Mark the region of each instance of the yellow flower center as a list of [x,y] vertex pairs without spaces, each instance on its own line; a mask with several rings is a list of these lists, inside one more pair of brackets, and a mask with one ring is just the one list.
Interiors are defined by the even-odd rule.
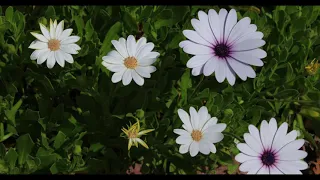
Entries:
[[56,39],[52,39],[50,40],[49,40],[48,44],[48,48],[52,51],[56,51],[60,49],[60,41]]
[[191,135],[193,140],[198,142],[199,141],[201,140],[202,136],[203,136],[201,131],[197,130],[193,130]]
[[127,68],[131,69],[135,69],[137,67],[138,63],[138,62],[135,57],[129,57],[124,60],[124,64]]
[[128,132],[128,138],[132,139],[130,138],[136,138],[138,134],[137,132],[133,131],[132,132]]

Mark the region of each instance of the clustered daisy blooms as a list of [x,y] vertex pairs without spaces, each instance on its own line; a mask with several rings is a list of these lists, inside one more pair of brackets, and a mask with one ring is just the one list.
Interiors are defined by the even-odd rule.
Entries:
[[267,120],[263,120],[261,124],[260,131],[253,125],[249,125],[249,133],[244,134],[244,139],[246,143],[241,143],[237,144],[237,148],[242,152],[235,157],[238,162],[242,163],[238,169],[243,172],[248,172],[248,174],[302,174],[300,170],[308,169],[308,164],[302,160],[308,155],[304,150],[299,150],[303,145],[305,141],[301,139],[296,140],[297,136],[297,131],[294,130],[288,133],[287,134],[288,125],[285,121],[278,129],[277,122],[273,117],[268,124]]
[[112,82],[116,83],[122,80],[123,85],[128,85],[133,79],[138,85],[142,86],[144,83],[144,78],[150,78],[152,73],[156,71],[156,67],[152,66],[152,65],[160,54],[152,51],[154,48],[154,44],[150,42],[148,44],[145,37],[140,38],[137,42],[133,35],[129,35],[127,39],[121,38],[120,37],[119,41],[113,40],[111,41],[116,50],[111,51],[107,55],[102,58],[103,60],[102,65],[106,67],[109,71],[115,72],[112,77]]
[[197,155],[199,151],[203,154],[207,155],[211,152],[216,154],[216,148],[214,144],[221,141],[225,137],[221,132],[225,130],[227,124],[221,123],[217,124],[218,119],[216,117],[212,117],[208,112],[208,109],[204,106],[199,109],[198,113],[194,107],[190,107],[189,111],[190,113],[190,117],[187,112],[182,109],[178,109],[178,114],[180,118],[183,123],[183,129],[174,129],[174,133],[181,135],[176,139],[176,143],[181,145],[178,151],[182,154],[186,153],[190,150],[190,155],[193,157]]
[[182,41],[179,45],[183,50],[185,52],[194,56],[187,62],[187,67],[192,69],[192,74],[196,76],[202,73],[207,77],[215,72],[215,78],[220,83],[227,79],[230,85],[235,85],[236,75],[238,75],[244,81],[248,78],[256,78],[256,73],[250,65],[257,66],[263,66],[262,58],[266,57],[266,52],[259,48],[265,44],[263,37],[263,33],[257,31],[257,26],[253,24],[250,24],[250,18],[246,17],[237,22],[237,15],[235,10],[233,9],[228,13],[226,9],[221,9],[218,14],[215,10],[211,9],[207,15],[204,11],[199,11],[198,14],[199,19],[192,19],[191,24],[195,30],[184,30],[183,33],[188,40]]
[[53,68],[56,62],[62,67],[66,66],[64,65],[66,60],[69,64],[74,62],[73,58],[70,54],[78,54],[78,52],[81,48],[75,43],[81,38],[78,36],[70,36],[73,30],[73,29],[64,29],[64,21],[61,21],[58,25],[56,19],[53,23],[50,18],[50,24],[49,31],[44,25],[40,23],[40,28],[42,35],[34,32],[30,33],[37,39],[30,44],[29,48],[36,50],[30,55],[31,60],[37,60],[37,64],[41,64],[47,60],[47,68]]
[[143,135],[145,135],[150,132],[154,131],[154,129],[149,129],[140,131],[140,124],[138,119],[137,122],[134,124],[129,126],[128,129],[122,128],[122,130],[125,134],[129,140],[128,145],[128,149],[129,151],[132,145],[138,147],[138,143],[140,144],[144,147],[148,149],[149,148],[147,144],[141,139],[139,138]]

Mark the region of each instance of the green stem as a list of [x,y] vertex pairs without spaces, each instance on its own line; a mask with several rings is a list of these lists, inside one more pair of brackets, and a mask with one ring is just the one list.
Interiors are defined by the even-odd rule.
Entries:
[[231,137],[235,138],[241,142],[245,141],[241,138],[231,133],[227,132],[223,132],[223,134],[224,134]]
[[2,123],[0,123],[0,140],[2,140],[4,136],[4,124]]
[[204,79],[204,75],[202,75],[200,80],[196,87],[195,88],[191,96],[190,97],[190,98],[193,97],[193,96],[196,92],[199,87],[203,81]]

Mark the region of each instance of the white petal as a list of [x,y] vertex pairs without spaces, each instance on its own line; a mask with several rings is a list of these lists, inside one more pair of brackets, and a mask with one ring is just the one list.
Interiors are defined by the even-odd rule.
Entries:
[[266,120],[263,120],[260,127],[260,135],[262,144],[264,148],[265,149],[269,149],[271,148],[271,144],[273,139],[273,136],[269,136],[271,135],[269,129],[269,125]]
[[184,154],[188,152],[190,144],[182,144],[179,149],[179,152],[182,154]]
[[218,67],[219,59],[215,56],[209,55],[212,57],[208,60],[207,60],[206,64],[204,66],[203,70],[203,74],[206,76],[210,76]]
[[122,82],[124,86],[128,85],[132,81],[132,77],[131,73],[132,75],[131,71],[133,71],[131,69],[127,69],[124,73],[122,77]]
[[190,153],[191,157],[192,157],[196,156],[199,152],[199,143],[195,141],[193,141],[190,146]]
[[232,29],[235,25],[237,22],[237,15],[235,10],[233,9],[231,9],[228,14],[226,20],[224,36],[225,42],[226,42]]
[[[145,45],[147,41],[145,37],[141,37],[137,42],[136,47],[136,52],[138,52],[139,51],[141,47]],[[136,57],[136,54],[135,55]]]
[[199,119],[198,114],[194,107],[190,107],[189,110],[191,122],[191,124],[194,130],[195,128],[196,130],[199,129]]
[[[305,141],[303,139],[299,139],[297,140],[291,141],[291,142],[287,144],[283,147],[280,149],[278,153],[281,154],[285,153],[289,153],[289,151],[299,150],[304,144]],[[281,160],[281,157],[280,158]]]
[[216,148],[214,144],[211,143],[209,144],[210,152],[215,153],[216,153]]
[[37,60],[37,64],[41,64],[46,61],[50,53],[50,50],[48,49],[44,49],[41,53],[40,52]]
[[227,66],[225,70],[226,72],[226,77],[230,85],[233,86],[235,84],[236,78],[235,72],[234,72],[228,63],[227,62]]
[[122,60],[123,62],[124,59],[117,51],[113,50],[111,51],[106,55],[109,56],[114,57],[116,59]]
[[55,55],[54,57],[54,53],[52,50],[49,54],[48,58],[47,59],[47,67],[50,69],[52,69],[54,66],[56,62]]
[[199,109],[198,113],[199,119],[199,129],[203,129],[202,128],[204,125],[209,119],[207,119],[208,115],[208,111],[207,107],[203,106]]
[[155,58],[149,58],[146,56],[144,57],[138,61],[138,65],[141,66],[149,66],[153,64],[157,59]]
[[235,73],[244,81],[248,78],[246,77],[254,78],[256,77],[256,73],[255,72],[252,68],[252,67],[246,64],[240,62],[232,58],[227,58],[227,61],[230,66]]
[[220,34],[220,39],[217,40],[219,41],[224,41],[225,34],[226,24],[226,20],[228,13],[226,9],[220,9],[219,13],[218,17],[219,15],[219,21],[221,36]]
[[231,31],[228,39],[227,42],[231,42],[235,41],[238,37],[244,35],[242,34],[246,33],[246,31],[251,21],[249,17],[244,17],[246,18],[241,19],[234,27]]
[[203,66],[199,66],[192,69],[192,74],[193,76],[197,76],[201,74],[203,70]]
[[210,48],[206,46],[198,44],[192,43],[194,44],[190,44],[186,46],[184,46],[183,51],[186,53],[194,55],[212,55],[213,53],[213,52],[212,48]]
[[269,167],[270,171],[270,174],[284,174],[275,166],[271,166],[273,167]]
[[279,161],[281,162],[281,166],[282,165],[286,164],[287,166],[291,166],[299,170],[304,170],[308,168],[309,166],[305,161],[299,160],[297,161]]
[[244,135],[244,139],[245,141],[251,149],[258,153],[262,153],[263,151],[263,147],[261,147],[259,142],[248,133],[245,133]]
[[48,44],[44,42],[36,40],[32,42],[29,47],[31,49],[35,49],[39,50],[40,49],[44,49],[48,48]]
[[[276,166],[277,166],[278,169],[285,174],[302,174],[300,170],[301,170],[303,169],[299,169],[304,166],[305,168],[305,163],[304,165],[298,163],[294,163],[298,161],[279,161]],[[308,168],[308,164],[307,166],[306,168]]]
[[46,39],[51,39],[50,36],[50,34],[48,30],[44,25],[40,23],[39,26],[40,24],[40,29],[43,35]]
[[194,42],[187,40],[185,40],[181,42],[180,41],[179,46],[180,48],[184,48],[185,46],[194,44]]
[[285,121],[278,129],[275,135],[272,146],[272,149],[276,150],[276,151],[283,147],[284,143],[283,145],[283,140],[285,137],[288,129],[288,125]]
[[199,11],[198,14],[199,19],[202,27],[205,31],[205,35],[206,34],[210,35],[210,41],[209,39],[205,39],[205,40],[209,41],[210,44],[216,43],[216,38],[215,38],[210,26],[209,22],[209,18],[207,14],[205,12],[201,11]]
[[57,39],[60,40],[64,40],[70,36],[73,30],[74,29],[65,29]]
[[127,45],[128,55],[131,56],[135,56],[136,52],[136,41],[133,35],[129,35],[127,39]]
[[270,137],[273,137],[269,140],[272,141],[268,143],[270,143],[270,147],[271,149],[272,142],[276,132],[277,132],[278,126],[277,127],[277,122],[275,118],[271,118],[269,122],[269,129]]
[[220,83],[221,83],[225,80],[226,76],[226,72],[225,68],[228,68],[225,60],[220,60],[220,59],[216,62],[218,62],[217,65],[216,69],[215,70],[215,74],[216,80]]
[[213,55],[209,55],[211,54],[207,55],[198,55],[194,56],[190,59],[189,60],[186,65],[189,68],[193,68],[204,65],[212,56],[213,58]]
[[[239,52],[235,52],[231,54],[231,58],[232,57],[238,61],[242,62],[246,64],[257,66],[262,66],[264,65],[263,61],[262,61],[258,58],[254,56],[253,57],[250,51],[241,51]],[[253,49],[252,51],[254,51]]]
[[[120,38],[119,41],[113,40],[111,42],[115,48],[123,58],[127,58],[128,56],[128,54],[126,48],[125,42],[122,41],[126,41],[122,38]],[[120,42],[121,39],[122,45]],[[123,44],[124,42],[124,46]]]
[[78,36],[70,36],[61,41],[61,44],[64,45],[74,43],[80,40],[80,37]]
[[186,136],[191,134],[187,131],[183,129],[174,129],[173,132],[179,135],[183,135]]
[[242,153],[239,153],[239,154],[235,156],[235,160],[240,163],[242,163],[246,161],[255,160],[259,160],[258,157],[250,156],[246,155]]
[[72,48],[77,51],[81,49],[81,47],[79,45],[75,44],[68,44],[69,47]]
[[46,51],[48,51],[48,49],[40,49],[42,50],[37,50],[33,51],[33,52],[30,57],[31,60],[35,60],[38,59],[40,54]]
[[250,40],[245,40],[239,43],[236,42],[232,47],[232,51],[243,51],[255,49],[260,47],[264,45],[265,45],[265,41],[260,39],[248,39]]
[[73,63],[74,62],[73,57],[69,54],[65,52],[61,51],[60,52],[63,56],[66,62],[67,61],[69,63]]
[[111,64],[123,64],[123,60],[121,59],[114,58],[113,56],[107,55],[108,56],[103,56],[102,59],[104,61]]
[[239,170],[242,172],[248,172],[253,170],[253,169],[257,172],[262,166],[260,161],[258,160],[248,160],[250,161],[246,161],[239,166]]
[[143,58],[143,57],[148,55],[153,49],[154,48],[154,44],[150,42],[144,45],[140,48],[139,49],[139,50],[136,54],[136,56],[138,60]]
[[219,17],[216,11],[212,9],[210,9],[208,13],[209,15],[209,23],[212,31],[215,37],[219,40],[221,36],[220,27],[220,22]]
[[32,32],[30,33],[39,40],[46,43],[48,42],[48,39],[44,36],[40,34]]
[[231,42],[231,38],[228,42],[229,44],[233,45],[233,44],[238,42],[238,40],[240,40],[239,42],[243,41],[243,40],[247,39],[248,35],[249,35],[257,30],[257,26],[253,24],[249,24],[248,26],[244,27],[240,30],[239,29],[239,34],[238,32],[236,36]]
[[247,155],[253,156],[257,156],[258,157],[259,155],[260,154],[250,148],[247,144],[243,143],[239,143],[238,145],[237,143],[237,148],[243,153]]
[[[206,139],[207,139],[212,143],[216,143],[221,141],[224,137],[224,135],[222,133],[218,132],[205,131],[203,134],[203,138]],[[209,130],[208,128],[207,130]]]
[[[259,165],[252,167],[253,168],[249,170],[247,174],[250,174],[248,175],[253,174],[257,174],[257,172],[261,169],[263,165],[260,163]],[[259,160],[258,162],[260,162]]]
[[179,144],[188,144],[188,145],[192,142],[192,138],[190,134],[186,135],[180,136],[176,139],[176,143]]
[[54,56],[58,64],[62,67],[66,66],[65,65],[65,62],[64,57],[61,52],[62,51],[54,51]]
[[190,118],[187,112],[182,109],[178,109],[178,115],[181,120],[182,121],[184,125],[186,125],[187,130],[192,132],[193,129],[191,123]]
[[293,141],[297,138],[298,134],[296,130],[294,130],[292,131],[285,136],[283,140],[283,143],[286,144]]
[[264,166],[256,173],[259,174],[270,174],[270,172],[269,167],[265,166]]
[[225,130],[227,126],[227,125],[223,123],[218,123],[220,124],[215,124],[207,128],[209,129],[206,130],[213,132],[219,132],[219,133]]
[[249,32],[247,33],[243,36],[237,39],[236,42],[237,43],[244,42],[242,41],[253,39],[261,39],[263,38],[263,34],[262,32],[258,32],[254,31],[255,32]]
[[56,28],[55,30],[54,25],[51,19],[50,20],[50,39],[56,39],[55,34],[55,32]]
[[142,86],[144,84],[144,80],[141,76],[137,74],[135,70],[133,70],[131,71],[133,80],[140,86]]
[[199,150],[202,154],[207,155],[210,153],[210,146],[208,145],[212,144],[208,141],[203,140],[199,142]]
[[66,53],[71,54],[78,54],[78,50],[77,52],[74,48],[69,47],[69,45],[62,45],[61,44],[60,49]]
[[62,20],[57,26],[55,34],[56,34],[56,38],[59,39],[63,31],[64,27],[64,20]]
[[208,43],[213,44],[216,42],[216,41],[211,30],[209,26],[208,21],[206,22],[200,22],[200,21],[196,19],[192,19],[191,22],[191,23],[193,27],[196,31],[204,40],[208,41]]
[[212,44],[211,44],[202,38],[196,31],[190,30],[184,30],[183,33],[185,36],[185,37],[194,42],[199,44],[207,46],[212,47]]
[[121,81],[123,75],[126,70],[124,67],[122,71],[115,72],[112,76],[111,80],[113,83],[117,83]]
[[53,26],[55,30],[57,27],[57,20],[54,20]]
[[202,130],[203,131],[207,130],[207,129],[213,125],[217,124],[218,119],[215,117],[213,117],[207,121],[203,127]]
[[136,72],[140,75],[145,78],[149,78],[151,77],[151,73],[155,72],[156,70],[157,69],[153,66],[139,66],[135,68]]
[[126,69],[124,65],[122,64],[111,64],[107,63],[104,61],[103,60],[102,65],[105,66],[109,71],[113,72],[117,72],[122,71],[125,69]]
[[282,151],[278,153],[277,153],[280,159],[280,160],[293,161],[303,159],[307,156],[307,152],[300,150],[285,150],[287,151]]
[[259,130],[254,126],[253,125],[249,125],[248,130],[249,128],[249,132],[252,138],[254,138],[255,142],[260,147],[255,151],[259,153],[262,152],[263,148],[263,145],[262,144]]

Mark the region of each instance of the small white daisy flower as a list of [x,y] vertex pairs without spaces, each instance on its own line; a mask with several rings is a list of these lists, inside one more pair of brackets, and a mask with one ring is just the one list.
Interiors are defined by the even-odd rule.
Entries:
[[211,9],[208,14],[202,11],[197,12],[199,19],[192,19],[191,23],[195,31],[191,30],[184,30],[183,33],[188,40],[182,41],[179,45],[183,50],[185,52],[194,56],[187,62],[187,67],[192,69],[192,75],[196,76],[202,73],[206,76],[209,76],[215,72],[215,76],[218,82],[222,83],[226,78],[230,85],[235,85],[236,74],[244,81],[248,78],[255,78],[256,74],[250,65],[259,66],[263,66],[263,61],[260,60],[266,57],[267,55],[265,51],[259,48],[265,44],[264,39],[262,41],[263,33],[257,31],[257,26],[253,24],[250,24],[250,18],[246,17],[237,22],[237,15],[235,10],[233,9],[228,13],[226,9],[221,9],[218,14],[216,11]]
[[199,109],[198,113],[192,106],[189,110],[190,112],[190,117],[187,112],[181,109],[178,110],[178,115],[183,123],[182,127],[185,129],[174,129],[174,133],[180,135],[176,140],[176,144],[181,144],[179,151],[182,155],[190,151],[190,155],[193,157],[197,155],[199,151],[203,154],[207,155],[211,152],[216,154],[216,148],[214,144],[221,141],[225,137],[221,132],[225,130],[227,124],[221,123],[217,124],[218,119],[216,117],[212,117],[208,112],[207,108],[204,106]]
[[115,72],[112,77],[112,82],[116,83],[122,80],[123,85],[128,85],[133,79],[138,85],[142,86],[144,83],[144,78],[150,78],[152,73],[156,71],[156,67],[151,66],[156,60],[160,54],[157,52],[151,52],[154,48],[154,44],[150,42],[148,44],[145,37],[140,38],[137,42],[133,35],[129,35],[127,39],[121,38],[120,37],[119,41],[113,40],[111,41],[113,45],[117,51],[113,50],[106,55],[107,56],[102,57],[103,61],[102,63],[109,71]]
[[36,49],[30,56],[31,60],[37,60],[37,64],[41,64],[47,60],[47,68],[53,68],[56,62],[62,67],[66,66],[64,65],[66,60],[69,64],[74,62],[73,58],[70,54],[78,54],[78,52],[81,48],[75,43],[81,38],[78,36],[70,36],[73,30],[74,29],[68,29],[64,30],[64,21],[61,21],[58,25],[56,19],[53,23],[50,18],[50,29],[48,30],[44,25],[40,23],[40,29],[42,34],[31,32],[32,35],[38,39],[33,41],[29,47],[31,49]]
[[287,134],[288,126],[287,122],[283,123],[278,129],[276,120],[272,118],[269,123],[264,119],[261,124],[260,131],[253,125],[249,125],[249,133],[244,133],[244,139],[246,143],[240,143],[236,146],[241,152],[235,158],[238,162],[242,163],[238,169],[243,172],[248,172],[248,174],[302,174],[300,170],[308,169],[308,164],[302,160],[307,156],[307,151],[299,150],[303,145],[305,141],[301,139],[296,140],[297,136],[297,131],[294,130]]

